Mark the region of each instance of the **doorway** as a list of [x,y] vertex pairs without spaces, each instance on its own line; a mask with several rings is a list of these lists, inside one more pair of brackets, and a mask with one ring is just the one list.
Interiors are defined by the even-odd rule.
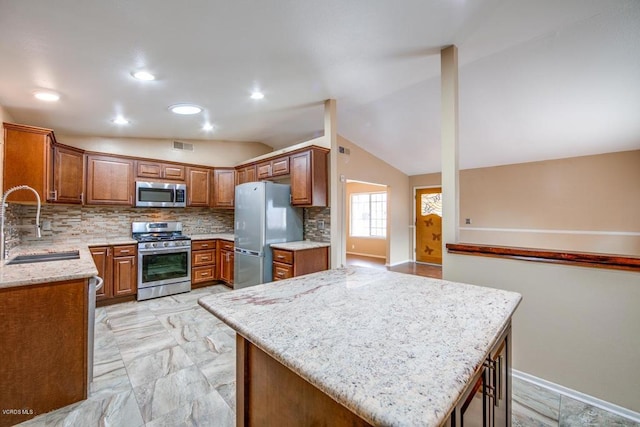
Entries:
[[414,212],[415,228],[415,258],[416,262],[442,265],[442,196],[441,187],[415,188],[415,208]]

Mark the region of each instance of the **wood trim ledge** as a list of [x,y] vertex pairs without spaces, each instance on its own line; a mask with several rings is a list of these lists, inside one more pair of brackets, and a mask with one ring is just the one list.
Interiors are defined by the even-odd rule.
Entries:
[[448,253],[466,255],[482,256],[515,259],[529,261],[573,265],[587,267],[633,271],[640,272],[640,256],[636,256],[579,252],[553,250],[530,248],[485,245],[462,243],[448,243],[446,246]]

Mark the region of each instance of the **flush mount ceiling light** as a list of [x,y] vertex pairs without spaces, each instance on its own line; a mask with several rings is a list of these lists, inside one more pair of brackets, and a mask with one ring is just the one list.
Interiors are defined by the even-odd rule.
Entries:
[[150,81],[155,80],[155,76],[149,72],[144,70],[140,70],[138,71],[130,73],[133,77],[139,80],[146,81]]
[[34,93],[34,97],[40,100],[50,102],[54,102],[59,100],[61,96],[57,93],[52,91],[35,91]]
[[176,114],[185,115],[191,115],[200,113],[203,110],[202,107],[192,104],[176,104],[169,107],[170,111]]
[[258,91],[253,91],[251,94],[251,99],[258,100],[262,99],[264,98],[264,94],[262,92]]
[[124,125],[129,124],[129,120],[128,120],[121,116],[118,116],[112,120],[113,123],[119,125]]
[[202,126],[202,130],[207,131],[212,131],[214,128],[213,124],[207,123]]

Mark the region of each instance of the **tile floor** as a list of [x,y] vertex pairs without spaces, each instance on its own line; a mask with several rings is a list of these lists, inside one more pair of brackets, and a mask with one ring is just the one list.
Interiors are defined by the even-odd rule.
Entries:
[[[145,426],[235,426],[235,336],[233,331],[197,304],[199,297],[230,290],[220,284],[187,293],[148,301],[124,303],[97,309],[96,318],[94,379],[90,398],[35,418],[20,425],[25,426],[119,426],[130,427]],[[518,379],[513,378],[513,426],[640,426],[628,420],[566,397],[562,397]]]

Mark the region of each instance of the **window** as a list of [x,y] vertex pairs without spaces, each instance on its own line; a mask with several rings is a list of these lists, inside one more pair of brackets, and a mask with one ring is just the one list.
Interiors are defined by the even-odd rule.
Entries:
[[380,192],[378,193],[355,193],[351,195],[351,218],[350,235],[354,237],[369,237],[386,238],[387,200],[387,196],[386,192]]

